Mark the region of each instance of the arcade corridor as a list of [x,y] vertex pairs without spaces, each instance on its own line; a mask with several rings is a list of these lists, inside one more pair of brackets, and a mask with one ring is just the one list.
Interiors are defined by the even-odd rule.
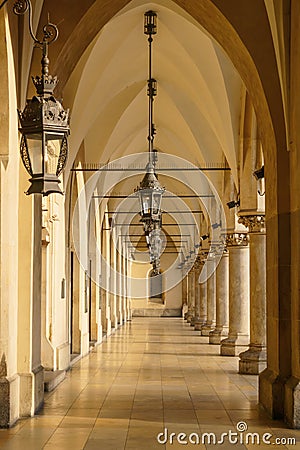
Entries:
[[53,392],[46,395],[44,408],[35,417],[19,421],[16,426],[8,430],[0,430],[0,448],[6,450],[73,449],[121,450],[199,448],[245,449],[266,447],[266,445],[231,445],[225,441],[223,445],[183,445],[175,441],[166,445],[157,443],[157,435],[167,428],[169,433],[184,433],[189,436],[193,433],[201,434],[214,432],[218,438],[222,432],[235,431],[237,422],[243,421],[248,423],[248,432],[271,433],[271,444],[277,438],[297,438],[297,445],[279,445],[281,449],[300,449],[300,431],[287,429],[282,422],[269,420],[265,414],[257,405],[257,376],[237,375],[238,357],[220,357],[218,346],[207,345],[208,338],[195,331],[182,318],[135,318],[110,336],[87,356],[76,363],[68,373],[66,380]]

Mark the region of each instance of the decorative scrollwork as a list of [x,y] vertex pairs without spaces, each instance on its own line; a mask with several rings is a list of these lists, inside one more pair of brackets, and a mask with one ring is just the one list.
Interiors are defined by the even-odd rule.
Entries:
[[20,152],[22,161],[25,168],[31,177],[33,175],[32,168],[30,160],[28,153],[27,142],[26,143],[26,138],[23,134],[21,141],[20,148]]
[[57,40],[58,36],[58,29],[56,25],[49,22],[43,27],[43,36],[44,34],[43,42],[47,42],[49,44]]
[[29,8],[29,4],[28,0],[20,0],[16,1],[13,7],[13,12],[17,15],[22,15],[26,13]]
[[249,241],[249,237],[247,233],[228,233],[226,237],[226,246],[229,247],[237,246],[238,247],[243,247],[248,245]]
[[41,46],[44,44],[49,44],[53,42],[57,39],[58,35],[58,29],[56,25],[49,22],[49,18],[47,24],[43,28],[43,40],[41,41],[37,38],[33,32],[32,23],[32,6],[30,0],[19,0],[15,2],[13,8],[13,12],[17,15],[24,15],[29,10],[29,28],[30,34],[35,43]]
[[243,224],[243,225],[249,229],[249,233],[265,233],[266,229],[265,228],[265,216],[261,214],[262,215],[256,214],[258,215],[241,216],[238,221],[238,222]]
[[68,152],[68,145],[67,138],[64,136],[61,146],[60,154],[59,156],[56,174],[58,176],[61,174],[66,164]]

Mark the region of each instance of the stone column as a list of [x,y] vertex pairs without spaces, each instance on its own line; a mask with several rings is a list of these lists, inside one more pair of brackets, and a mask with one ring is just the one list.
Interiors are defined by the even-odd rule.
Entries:
[[117,284],[116,269],[116,261],[117,257],[116,244],[115,239],[111,235],[110,244],[110,314],[111,324],[112,328],[116,329],[118,328],[117,307],[117,301],[116,288]]
[[244,346],[248,344],[249,338],[249,255],[248,236],[244,233],[233,233],[227,235],[226,243],[229,251],[229,331],[228,338],[221,341],[221,355],[226,356],[235,356],[237,351],[237,346]]
[[189,271],[188,276],[188,309],[187,316],[186,318],[187,322],[191,324],[191,322],[194,317],[194,303],[195,299],[194,284],[194,268],[193,268]]
[[[108,336],[111,334],[111,327],[112,327],[111,323],[110,302],[110,295],[109,291],[110,283],[110,275],[109,271],[108,266],[110,266],[110,256],[109,237],[108,230],[103,230],[103,234],[101,244],[102,242],[102,254],[107,263],[105,266],[104,261],[101,269],[101,273],[103,282],[103,286],[104,288],[102,292],[103,293],[102,300],[102,306],[101,310],[102,314],[102,328],[104,333]],[[105,225],[108,227],[108,224]]]
[[[215,325],[216,305],[216,274],[214,269],[207,281],[207,319],[201,330],[201,334],[204,336],[209,336],[210,330],[211,332]],[[211,267],[215,265],[214,254],[209,252],[207,259],[207,268],[209,274]]]
[[[132,276],[131,271],[132,266],[131,261],[129,257],[129,253],[127,253],[127,254],[125,262],[125,275],[126,279],[125,286],[126,311],[127,321],[131,321],[132,319],[131,299],[132,297],[131,276]],[[127,248],[127,252],[128,252],[128,249]]]
[[200,273],[201,275],[201,280],[204,282],[200,282],[199,287],[200,293],[199,291],[200,297],[200,324],[195,327],[196,331],[199,327],[199,330],[202,330],[202,328],[205,324],[207,320],[207,281],[205,276],[207,269],[206,265],[205,264],[207,256],[207,254],[201,256],[201,264],[202,268]]
[[222,248],[222,255],[216,270],[216,326],[214,330],[210,332],[209,337],[209,344],[220,344],[222,336],[228,336],[229,314],[229,254],[227,250],[223,251],[223,246]]
[[185,316],[185,321],[186,319],[189,323],[191,316],[191,303],[190,288],[191,284],[190,279],[190,272],[188,272],[186,276],[187,296],[187,310]]
[[123,301],[122,292],[121,269],[122,271],[121,264],[121,252],[120,254],[121,249],[119,246],[117,249],[117,316],[118,324],[122,325],[123,323],[123,310],[122,305]]
[[266,358],[266,243],[265,220],[264,215],[255,215],[251,216],[240,217],[239,222],[244,224],[249,229],[250,265],[250,342],[248,350],[240,354],[239,369],[239,373],[246,374],[259,374],[266,366],[267,361]]
[[182,279],[182,316],[185,320],[187,318],[188,306],[188,277],[186,274]]
[[204,322],[201,318],[201,304],[200,291],[200,287],[199,278],[202,267],[201,258],[202,257],[198,256],[195,263],[195,312],[194,325],[195,331],[201,331],[202,326]]
[[127,262],[126,257],[126,245],[124,242],[122,245],[121,271],[121,275],[122,293],[122,312],[123,322],[126,323],[128,319],[127,312],[127,299],[126,282],[127,284],[126,275],[126,266]]

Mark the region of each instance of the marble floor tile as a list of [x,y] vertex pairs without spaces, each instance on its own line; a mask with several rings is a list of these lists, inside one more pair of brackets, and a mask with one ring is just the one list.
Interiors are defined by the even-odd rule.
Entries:
[[[236,431],[237,423],[244,421],[250,433],[270,433],[275,438],[296,438],[297,445],[279,445],[283,449],[300,449],[300,430],[288,430],[282,422],[270,420],[258,406],[257,390],[258,376],[238,375],[238,357],[220,357],[218,346],[208,344],[208,338],[201,336],[180,318],[135,318],[130,322],[119,328],[88,355],[73,365],[63,383],[54,391],[46,394],[44,407],[35,417],[21,420],[9,430],[0,430],[0,448],[6,450],[69,450],[156,450],[173,450],[185,448],[235,450],[259,448],[251,443],[232,446],[228,443],[212,445],[207,444],[208,435],[213,432],[218,437],[230,430]],[[188,444],[181,444],[176,438],[184,432]],[[157,437],[165,434],[169,435],[165,442],[159,442]],[[198,445],[194,444],[197,435],[200,440]],[[259,449],[268,447],[261,443]],[[206,440],[202,443],[203,433]]]

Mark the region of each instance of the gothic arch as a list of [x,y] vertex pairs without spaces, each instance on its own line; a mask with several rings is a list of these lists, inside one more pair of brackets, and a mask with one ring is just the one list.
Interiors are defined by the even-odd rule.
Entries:
[[[183,0],[163,3],[179,6],[199,24],[219,43],[235,66],[245,85],[255,109],[259,130],[259,135],[264,151],[267,195],[266,212],[268,270],[267,275],[268,319],[268,334],[269,342],[273,342],[272,349],[269,353],[268,370],[261,376],[261,400],[274,417],[281,417],[283,413],[283,388],[285,381],[291,375],[291,355],[286,349],[291,347],[291,335],[289,326],[291,319],[290,264],[291,255],[290,228],[289,156],[287,146],[286,125],[282,95],[281,84],[276,55],[268,14],[263,1],[251,2],[244,0],[238,2],[218,0],[200,0],[196,2],[187,2]],[[90,7],[66,40],[63,46],[57,49],[58,54],[53,70],[60,80],[61,93],[80,57],[106,23],[131,2],[124,0],[117,0],[107,3],[98,0]],[[285,175],[284,179],[280,176],[283,171]]]

